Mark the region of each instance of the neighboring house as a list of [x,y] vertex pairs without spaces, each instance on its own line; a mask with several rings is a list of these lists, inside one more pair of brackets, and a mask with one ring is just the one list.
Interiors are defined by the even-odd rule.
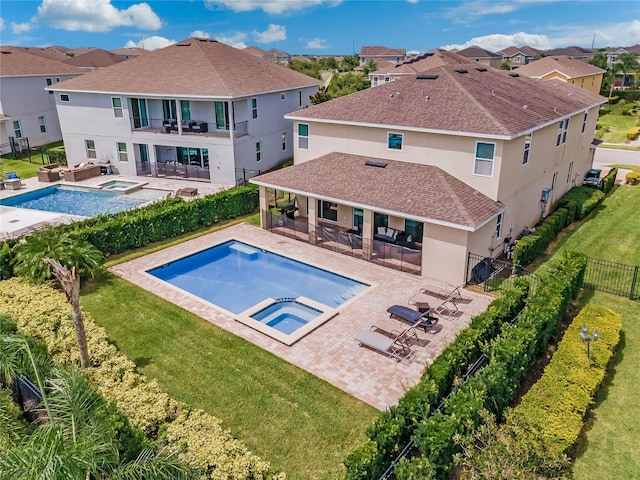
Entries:
[[499,54],[474,45],[454,53],[466,57],[475,62],[495,68],[500,69],[502,64],[502,55]]
[[249,53],[260,58],[270,61],[275,62],[281,63],[288,66],[291,62],[291,56],[287,53],[277,49],[271,49],[266,51],[258,47],[252,46],[248,46],[243,49],[244,52]]
[[[0,46],[0,115],[0,153],[11,152],[11,142],[17,142],[22,146],[37,146],[61,140],[62,136],[57,114],[54,95],[46,91],[46,87],[82,74],[81,69],[51,59],[39,49],[4,46]],[[39,54],[32,54],[36,49]]]
[[124,61],[126,59],[109,51],[101,49],[94,49],[85,53],[71,57],[64,60],[64,63],[81,68],[87,71],[91,71],[117,64]]
[[570,46],[568,47],[542,51],[540,56],[569,56],[582,61],[586,62],[592,58],[598,52],[593,50],[577,46]]
[[373,87],[408,76],[413,76],[418,73],[437,67],[445,65],[457,65],[470,64],[473,62],[468,58],[460,55],[443,49],[433,49],[431,51],[417,55],[397,64],[389,64],[383,68],[379,66],[377,70],[369,74],[369,79]]
[[593,93],[599,93],[602,84],[603,76],[606,71],[581,60],[566,56],[546,56],[527,65],[517,69],[517,73],[530,77],[547,81],[552,80],[560,80],[564,82],[587,90]]
[[496,53],[502,55],[502,60],[509,62],[511,69],[515,69],[519,67],[527,64],[539,57],[541,51],[527,46],[520,47],[510,46]]
[[550,213],[555,202],[590,170],[595,152],[592,142],[600,105],[607,101],[601,96],[560,83],[545,82],[475,64],[471,66],[442,66],[418,75],[319,104],[286,116],[294,121],[295,138],[294,165],[250,180],[260,186],[262,228],[273,228],[267,200],[270,190],[295,193],[297,234],[309,231],[309,243],[323,242],[324,227],[342,232],[358,243],[362,258],[374,261],[391,249],[377,239],[399,231],[411,232],[412,239],[402,238],[410,248],[399,253],[419,257],[419,274],[453,284],[463,283],[474,265],[467,266],[469,253],[492,258],[502,253],[506,243]]
[[292,121],[284,118],[284,114],[308,106],[310,96],[316,92],[320,81],[210,39],[191,38],[181,42],[53,86],[69,164],[75,164],[91,160],[111,163],[114,171],[131,176],[164,176],[231,184],[273,167],[293,154]]
[[64,61],[69,59],[70,57],[61,52],[58,48],[52,47],[40,48],[42,47],[12,47],[21,50],[34,55],[50,59],[51,60],[60,61],[64,62]]
[[145,54],[149,52],[143,48],[133,47],[125,47],[117,49],[110,51],[114,54],[123,57],[124,59],[128,59],[135,58]]
[[359,55],[360,61],[360,65],[365,65],[370,59],[376,62],[380,60],[385,60],[393,64],[399,63],[405,60],[406,56],[406,49],[396,49],[383,46],[363,46],[360,51]]

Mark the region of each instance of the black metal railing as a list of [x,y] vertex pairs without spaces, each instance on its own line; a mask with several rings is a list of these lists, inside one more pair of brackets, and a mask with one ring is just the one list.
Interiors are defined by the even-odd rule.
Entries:
[[469,252],[467,262],[467,284],[479,286],[486,292],[500,291],[511,287],[514,280],[521,277],[527,277],[530,281],[530,288],[532,291],[536,289],[537,278],[535,274],[523,267],[504,260],[499,260]]
[[640,300],[640,266],[636,265],[622,264],[601,259],[588,257],[584,282],[584,288],[600,291],[620,296],[626,297],[632,300]]

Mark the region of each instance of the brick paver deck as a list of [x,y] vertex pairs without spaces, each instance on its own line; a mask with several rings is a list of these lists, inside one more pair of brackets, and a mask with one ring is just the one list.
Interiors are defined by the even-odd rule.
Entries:
[[[110,268],[113,273],[174,303],[210,322],[245,339],[302,368],[381,410],[396,403],[407,388],[418,382],[424,369],[455,337],[459,331],[466,327],[472,317],[486,308],[492,298],[475,292],[463,291],[463,296],[468,302],[460,304],[461,315],[454,317],[440,316],[441,331],[434,334],[419,332],[422,346],[415,346],[416,355],[410,363],[397,361],[380,353],[358,345],[354,338],[361,329],[368,329],[375,324],[387,330],[407,328],[402,322],[390,319],[385,309],[394,304],[407,305],[407,301],[426,281],[420,277],[390,269],[274,234],[247,224],[240,224]],[[291,346],[287,346],[235,320],[210,304],[145,273],[145,270],[231,239],[236,239],[364,282],[372,286],[364,293],[340,307],[339,314]]]

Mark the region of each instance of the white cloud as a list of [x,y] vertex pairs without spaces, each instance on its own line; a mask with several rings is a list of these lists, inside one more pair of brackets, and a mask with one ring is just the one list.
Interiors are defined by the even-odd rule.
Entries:
[[313,38],[315,39],[310,40],[306,42],[305,47],[307,49],[325,49],[329,48],[330,45],[327,44],[325,39]]
[[518,6],[515,2],[495,2],[482,0],[478,1],[465,2],[457,6],[449,8],[445,13],[445,17],[450,19],[456,23],[466,23],[474,21],[479,17],[487,15],[504,14],[517,10]]
[[413,4],[417,4],[418,2],[418,0],[407,0],[407,2]]
[[286,27],[279,25],[269,24],[267,31],[261,32],[253,31],[253,36],[257,43],[269,43],[277,41],[286,40]]
[[243,42],[246,40],[247,34],[240,32],[228,35],[218,35],[213,38],[218,41],[239,49],[243,49],[248,46]]
[[201,30],[194,30],[194,31],[190,33],[190,37],[201,38],[211,38],[210,34]]
[[27,22],[18,24],[14,22],[11,22],[11,26],[13,34],[19,34],[30,31],[31,27],[30,23]]
[[519,32],[511,35],[499,34],[492,34],[473,38],[463,44],[453,44],[440,47],[447,50],[456,49],[463,49],[475,45],[494,52],[501,50],[511,45],[518,46],[528,46],[542,50],[553,48],[552,44],[546,35],[534,34],[530,34],[523,32]]
[[0,31],[5,29],[5,26],[4,19],[0,17]]
[[72,31],[107,32],[115,28],[125,26],[132,26],[144,30],[156,30],[162,27],[163,23],[146,2],[132,5],[126,9],[118,9],[111,4],[111,0],[42,0],[36,16],[31,20],[43,23],[55,28]]
[[143,48],[147,50],[153,50],[166,47],[175,43],[177,40],[169,39],[159,36],[151,36],[142,39],[136,42],[130,40],[125,44],[124,48],[130,48],[134,47]]
[[269,14],[280,14],[289,10],[302,10],[306,8],[316,6],[325,3],[332,7],[341,3],[341,0],[205,0],[205,5],[210,8],[226,8],[236,12],[245,12],[260,9]]

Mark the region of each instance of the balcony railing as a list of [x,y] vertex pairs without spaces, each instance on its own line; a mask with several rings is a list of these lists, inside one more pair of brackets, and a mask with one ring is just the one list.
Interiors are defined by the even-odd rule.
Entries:
[[[221,129],[216,123],[210,123],[203,120],[183,120],[179,126],[177,121],[172,119],[163,119],[132,117],[131,122],[133,131],[162,133],[167,134],[179,134],[181,130],[183,135],[191,135],[227,138],[230,136],[228,125]],[[234,123],[233,138],[244,136],[248,134],[248,121]]]

